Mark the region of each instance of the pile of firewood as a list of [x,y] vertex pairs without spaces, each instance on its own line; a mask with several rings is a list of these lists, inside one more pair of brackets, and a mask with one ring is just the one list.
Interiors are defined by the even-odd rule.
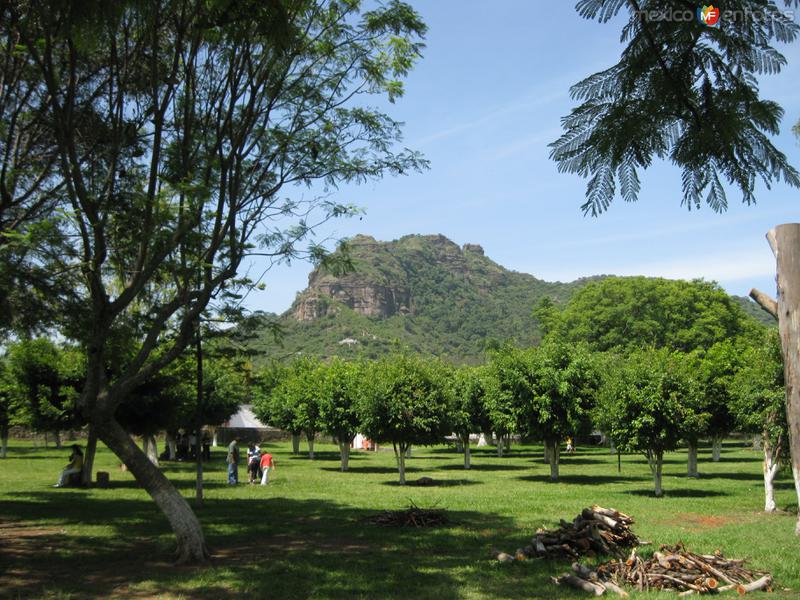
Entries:
[[566,559],[600,555],[625,556],[627,548],[638,545],[642,543],[630,529],[630,525],[634,522],[633,518],[616,510],[594,505],[590,508],[586,508],[571,522],[560,520],[561,527],[555,530],[539,529],[526,547],[518,550],[514,556],[519,560],[530,558],[544,558]]
[[628,596],[621,586],[629,586],[639,591],[658,590],[678,591],[680,596],[731,591],[743,594],[756,590],[769,589],[773,578],[767,573],[743,568],[744,561],[725,558],[719,550],[712,555],[702,555],[687,551],[681,543],[674,546],[663,546],[649,559],[641,559],[634,548],[627,560],[614,560],[600,565],[594,570],[574,562],[572,568],[575,574],[565,574],[552,580],[555,584],[572,586],[600,596],[607,590],[624,597]]
[[444,525],[449,522],[444,510],[428,509],[422,509],[412,504],[407,510],[388,511],[384,511],[366,519],[367,522],[376,525],[392,527],[432,527]]

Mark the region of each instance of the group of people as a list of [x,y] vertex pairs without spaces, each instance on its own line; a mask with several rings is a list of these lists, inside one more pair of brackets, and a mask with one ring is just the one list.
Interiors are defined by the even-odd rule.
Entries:
[[[268,485],[269,471],[275,469],[275,461],[272,455],[268,451],[263,452],[256,444],[251,443],[248,447],[247,452],[247,468],[250,485],[260,481],[261,485]],[[228,465],[228,484],[233,485],[238,484],[238,466],[240,458],[239,444],[239,439],[235,438],[229,445],[226,461]]]

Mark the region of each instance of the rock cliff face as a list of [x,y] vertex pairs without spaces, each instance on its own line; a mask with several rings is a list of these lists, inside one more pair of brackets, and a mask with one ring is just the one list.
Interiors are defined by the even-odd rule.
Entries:
[[334,314],[339,303],[364,316],[383,319],[396,315],[414,314],[415,300],[412,290],[414,278],[420,268],[435,268],[454,275],[465,277],[470,271],[467,254],[483,257],[483,248],[475,244],[466,244],[461,248],[442,235],[408,236],[393,242],[379,242],[369,236],[358,235],[347,242],[356,271],[337,278],[318,269],[309,274],[309,287],[299,294],[291,310],[292,316],[299,321],[313,321],[330,314]]

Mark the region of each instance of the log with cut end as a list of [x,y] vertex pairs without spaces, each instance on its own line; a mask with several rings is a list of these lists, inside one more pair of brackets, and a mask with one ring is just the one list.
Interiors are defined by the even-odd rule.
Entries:
[[771,575],[765,575],[759,579],[749,583],[745,584],[740,584],[736,587],[738,594],[743,595],[753,591],[764,589],[768,587],[772,581]]
[[574,575],[565,573],[557,578],[552,578],[552,581],[558,585],[563,585],[565,584],[585,591],[597,596],[603,595],[606,588],[599,584],[591,582]]

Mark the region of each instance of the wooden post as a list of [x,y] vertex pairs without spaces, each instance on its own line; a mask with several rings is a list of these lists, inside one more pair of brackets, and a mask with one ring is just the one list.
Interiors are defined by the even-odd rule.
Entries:
[[[800,223],[789,223],[779,225],[768,232],[767,239],[776,258],[777,284],[777,303],[765,294],[754,289],[750,293],[751,297],[765,309],[778,319],[784,362],[784,371],[786,390],[786,408],[792,468],[797,496],[800,504]],[[800,535],[800,513],[795,530],[795,535]]]

